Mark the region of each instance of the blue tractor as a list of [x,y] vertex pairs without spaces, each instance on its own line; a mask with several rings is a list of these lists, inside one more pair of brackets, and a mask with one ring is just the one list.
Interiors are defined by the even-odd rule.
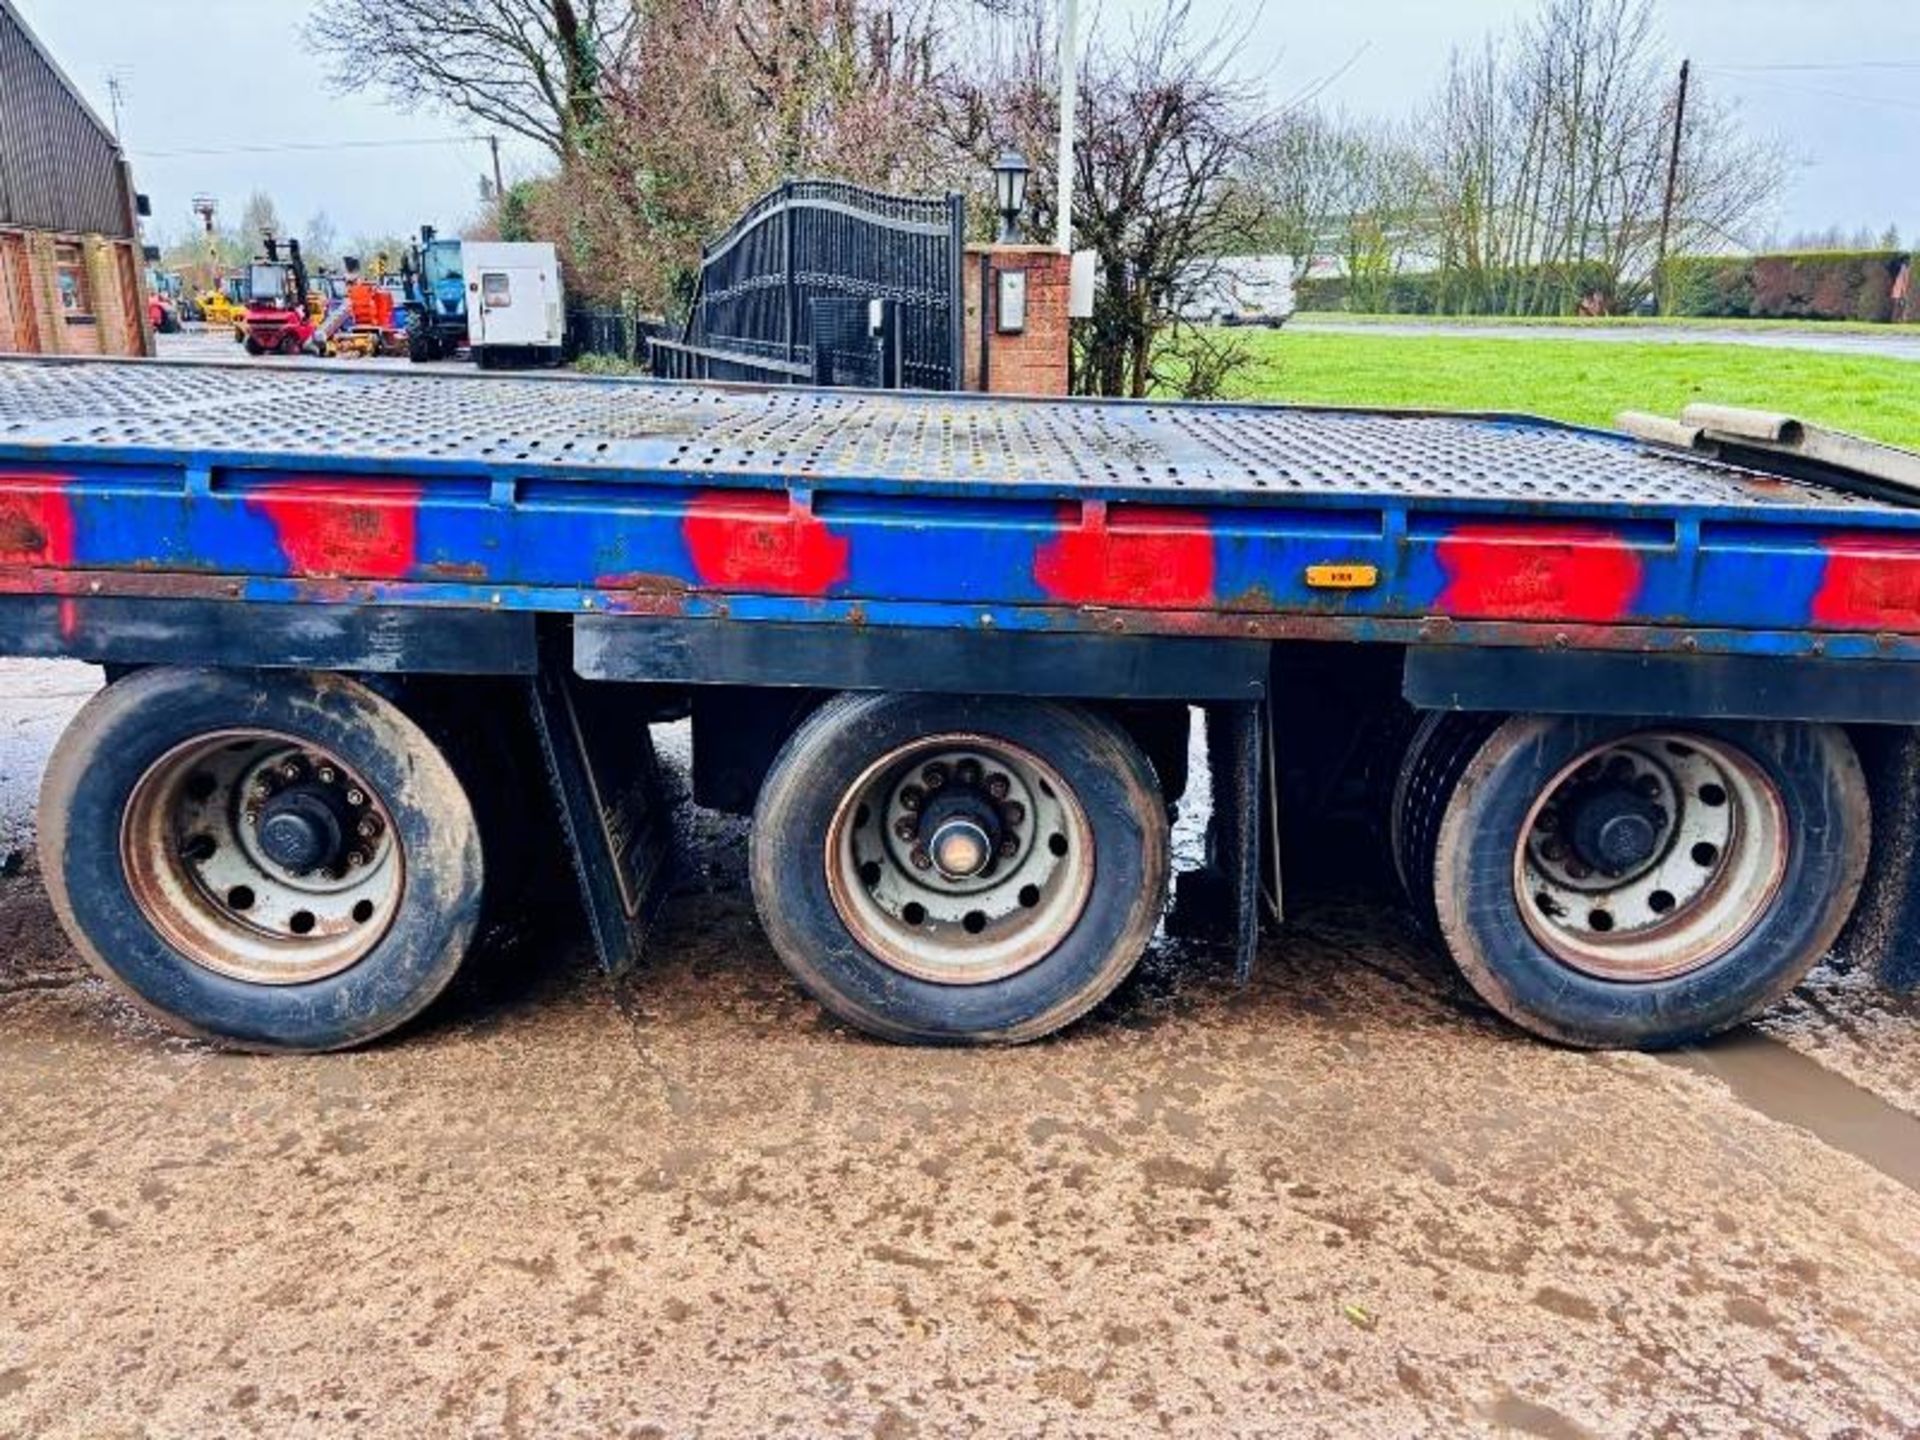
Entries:
[[405,289],[405,329],[409,359],[418,363],[452,356],[468,340],[468,317],[460,240],[437,238],[434,227],[422,226],[419,244],[404,257],[402,271]]

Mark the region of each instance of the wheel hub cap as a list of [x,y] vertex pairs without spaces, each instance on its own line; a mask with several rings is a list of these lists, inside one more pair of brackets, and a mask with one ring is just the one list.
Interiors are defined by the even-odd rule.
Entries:
[[1576,806],[1573,830],[1573,846],[1586,864],[1613,876],[1642,865],[1654,857],[1660,847],[1667,817],[1664,811],[1650,801],[1634,793],[1610,789],[1592,796]]
[[983,871],[992,854],[991,842],[984,828],[972,819],[962,817],[947,821],[936,830],[930,848],[935,865],[948,879],[960,879],[977,875]]
[[322,789],[301,787],[278,794],[263,807],[258,825],[258,844],[265,857],[295,875],[336,864],[344,845],[345,817],[337,813],[331,799]]

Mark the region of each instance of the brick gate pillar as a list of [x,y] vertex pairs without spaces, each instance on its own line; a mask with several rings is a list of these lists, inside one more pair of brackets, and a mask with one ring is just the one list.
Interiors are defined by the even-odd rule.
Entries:
[[1050,247],[1012,245],[968,246],[963,273],[965,375],[963,389],[1008,394],[1064,395],[1068,392],[1070,334],[1069,321],[1070,257]]

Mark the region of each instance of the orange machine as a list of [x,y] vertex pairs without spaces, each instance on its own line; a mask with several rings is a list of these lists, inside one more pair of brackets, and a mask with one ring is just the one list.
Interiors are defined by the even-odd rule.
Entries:
[[348,286],[348,299],[355,329],[394,330],[394,297],[389,289],[370,281],[356,280]]

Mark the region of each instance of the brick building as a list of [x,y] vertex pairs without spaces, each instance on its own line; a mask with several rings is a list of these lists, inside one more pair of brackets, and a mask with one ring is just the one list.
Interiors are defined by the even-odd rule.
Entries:
[[131,175],[116,139],[62,73],[9,0],[0,0],[0,352],[137,355],[152,353]]

